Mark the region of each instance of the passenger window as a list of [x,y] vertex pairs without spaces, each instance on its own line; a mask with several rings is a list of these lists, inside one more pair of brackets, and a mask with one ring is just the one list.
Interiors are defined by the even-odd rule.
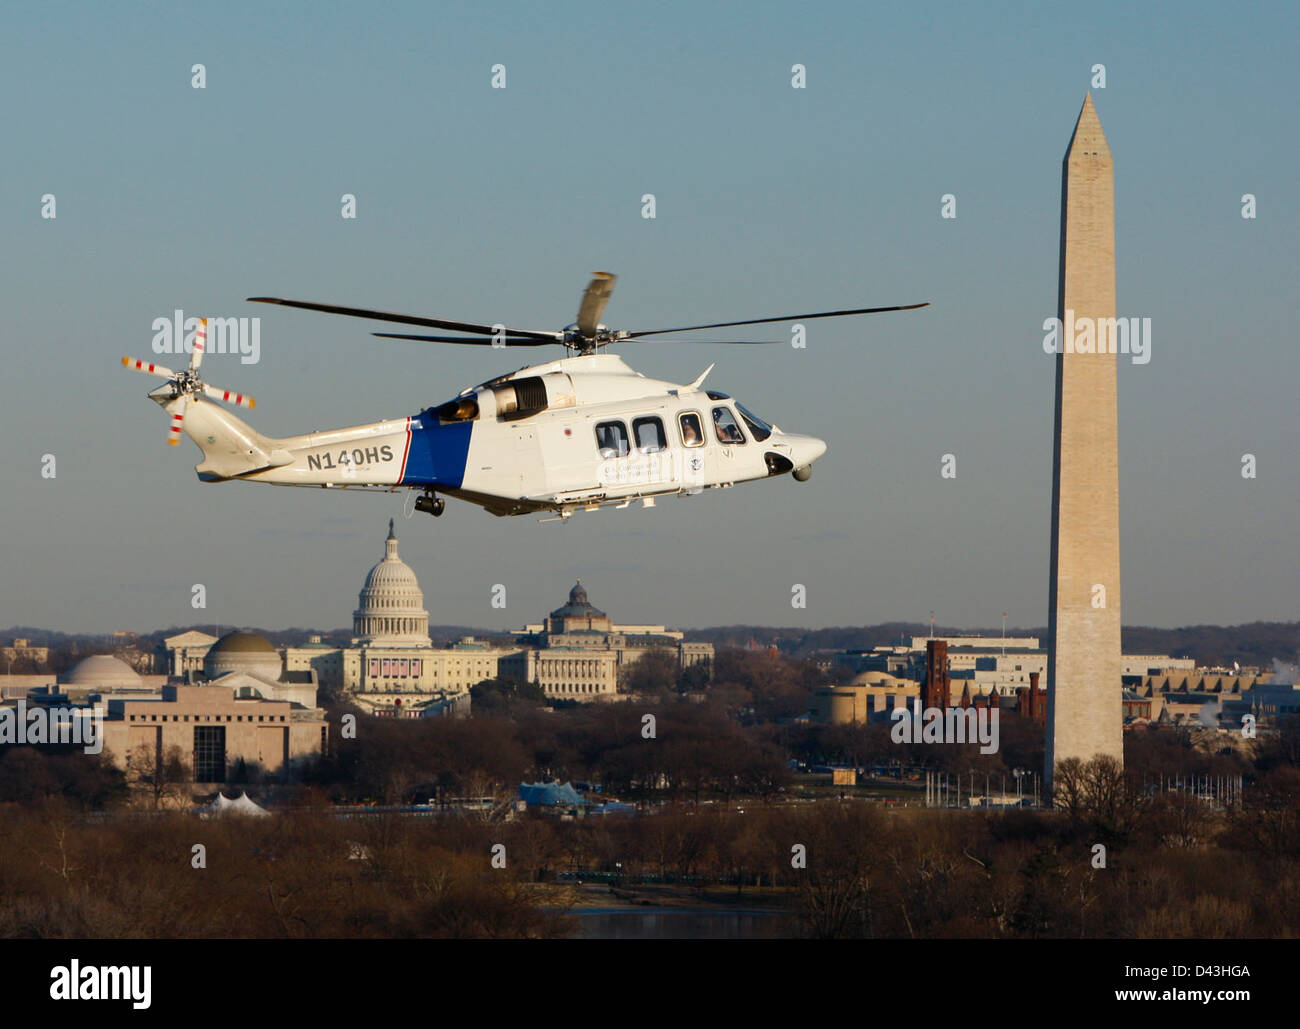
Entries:
[[730,409],[725,406],[718,406],[713,409],[713,416],[718,442],[725,444],[745,444],[745,438]]
[[633,433],[637,449],[643,453],[652,453],[665,450],[667,446],[666,437],[661,419],[657,417],[645,417],[634,420],[633,425]]
[[626,427],[621,421],[609,421],[597,424],[595,429],[598,448],[602,458],[626,457],[629,452],[629,445]]
[[687,448],[703,446],[705,441],[698,413],[688,412],[679,415],[679,423],[683,444]]

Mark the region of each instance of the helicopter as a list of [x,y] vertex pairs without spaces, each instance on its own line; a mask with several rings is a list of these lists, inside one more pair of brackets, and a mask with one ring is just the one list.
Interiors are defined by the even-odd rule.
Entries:
[[[584,292],[575,322],[558,331],[528,330],[270,297],[249,297],[248,301],[457,332],[457,336],[374,332],[377,338],[501,347],[563,346],[572,355],[498,376],[410,416],[281,438],[263,435],[212,400],[252,409],[254,398],[205,384],[199,376],[207,338],[207,319],[199,319],[188,367],[179,372],[123,356],[123,366],[168,380],[149,394],[170,417],[169,445],[188,435],[203,453],[195,471],[202,482],[247,481],[304,487],[418,492],[412,508],[440,517],[447,496],[466,501],[500,517],[543,512],[562,522],[579,510],[654,506],[657,497],[695,493],[788,474],[804,483],[827,444],[816,437],[784,432],[727,394],[702,387],[713,365],[687,385],[648,378],[605,349],[624,342],[693,342],[662,337],[702,330],[918,309],[929,304],[853,309],[641,331],[611,330],[600,321],[618,277],[597,271]],[[697,341],[758,346],[782,341],[725,339]]]

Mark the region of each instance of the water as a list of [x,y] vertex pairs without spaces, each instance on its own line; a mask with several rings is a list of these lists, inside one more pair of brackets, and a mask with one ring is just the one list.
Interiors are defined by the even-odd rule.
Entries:
[[788,938],[789,917],[785,912],[748,909],[742,910],[694,909],[649,909],[630,907],[616,908],[576,909],[569,913],[577,919],[576,939],[773,939]]

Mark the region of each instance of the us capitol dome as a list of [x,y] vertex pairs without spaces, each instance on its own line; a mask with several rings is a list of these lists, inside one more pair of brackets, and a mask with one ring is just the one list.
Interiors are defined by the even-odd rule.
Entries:
[[385,557],[368,574],[359,596],[359,606],[353,617],[354,645],[377,644],[389,646],[430,648],[431,644],[428,628],[428,614],[423,605],[423,595],[414,572],[398,555],[398,543],[394,530],[394,522],[390,520],[389,533],[385,542]]

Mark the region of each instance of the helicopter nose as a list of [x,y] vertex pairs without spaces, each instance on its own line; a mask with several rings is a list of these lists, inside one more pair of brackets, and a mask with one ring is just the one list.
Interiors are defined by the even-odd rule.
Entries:
[[827,445],[823,440],[808,436],[799,436],[791,439],[794,464],[798,467],[806,467],[826,453]]
[[794,479],[799,482],[807,482],[812,475],[811,464],[825,453],[827,448],[825,442],[817,438],[808,436],[796,436],[787,438],[790,449],[790,456],[794,466],[792,474]]

